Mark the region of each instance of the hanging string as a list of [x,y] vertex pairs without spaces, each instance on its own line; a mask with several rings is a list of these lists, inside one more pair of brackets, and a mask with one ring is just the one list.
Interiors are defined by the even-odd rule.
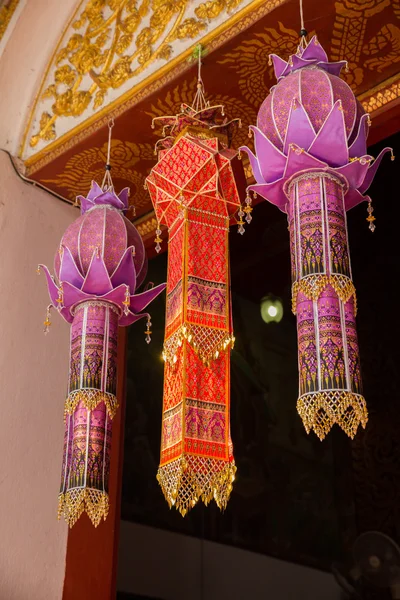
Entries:
[[192,108],[197,112],[206,108],[208,104],[207,103],[205,97],[204,90],[204,86],[201,75],[201,68],[202,64],[201,60],[202,54],[202,47],[199,43],[195,50],[197,54],[198,64],[198,71],[197,90],[193,101]]
[[112,129],[114,126],[114,120],[112,117],[108,123],[109,133],[108,140],[107,161],[105,167],[105,172],[102,184],[103,191],[110,190],[110,192],[113,188],[113,184],[111,176],[111,166],[110,162],[111,150],[111,145]]
[[307,40],[306,40],[308,33],[306,29],[305,28],[304,19],[303,4],[303,0],[299,0],[300,16],[301,27],[300,32],[300,47],[304,49],[305,48],[307,44]]

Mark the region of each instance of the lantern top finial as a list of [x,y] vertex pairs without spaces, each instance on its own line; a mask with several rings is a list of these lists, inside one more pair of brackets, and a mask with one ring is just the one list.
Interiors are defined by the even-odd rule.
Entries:
[[83,214],[96,206],[109,205],[123,212],[127,211],[129,207],[129,187],[124,188],[117,196],[113,186],[107,186],[103,188],[96,182],[92,180],[91,188],[86,197],[79,195],[76,200],[79,201],[81,209],[81,214]]
[[295,71],[302,68],[309,67],[318,67],[333,75],[339,76],[343,67],[347,65],[347,61],[329,62],[327,54],[318,40],[315,34],[306,45],[299,44],[296,54],[290,56],[287,62],[275,54],[270,54],[270,63],[273,64],[275,75],[278,81]]

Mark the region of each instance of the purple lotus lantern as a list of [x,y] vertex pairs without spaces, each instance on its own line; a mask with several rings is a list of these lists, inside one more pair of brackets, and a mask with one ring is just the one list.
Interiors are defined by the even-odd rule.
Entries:
[[[308,44],[300,45],[297,53],[286,62],[277,56],[271,57],[278,82],[273,88],[259,110],[257,127],[251,127],[255,137],[256,156],[247,148],[241,148],[249,157],[256,183],[248,187],[288,215],[291,254],[293,311],[297,314],[298,335],[299,391],[297,407],[307,432],[313,429],[320,439],[324,438],[335,422],[352,438],[356,433],[359,425],[366,426],[368,415],[362,391],[358,345],[355,323],[356,301],[349,254],[346,211],[363,201],[368,201],[368,222],[371,230],[376,229],[370,197],[364,195],[370,186],[384,154],[392,150],[386,147],[375,160],[367,152],[366,142],[370,120],[350,88],[339,76],[345,61],[330,63],[317,38],[313,37]],[[252,203],[248,195],[246,204]]]
[[[134,294],[145,278],[147,265],[143,243],[137,230],[123,214],[128,208],[129,189],[124,189],[117,197],[111,185],[104,190],[94,181],[87,198],[80,196],[81,216],[67,228],[55,258],[54,278],[44,265],[39,266],[46,274],[51,303],[71,325],[69,384],[65,408],[66,425],[59,508],[59,519],[62,513],[71,527],[85,509],[95,527],[107,515],[109,506],[108,487],[112,420],[117,410],[116,388],[117,368],[117,326],[126,326],[147,316],[146,342],[150,341],[150,315],[142,312],[153,299],[165,289],[165,283],[139,294]],[[49,308],[45,326],[49,324]]]

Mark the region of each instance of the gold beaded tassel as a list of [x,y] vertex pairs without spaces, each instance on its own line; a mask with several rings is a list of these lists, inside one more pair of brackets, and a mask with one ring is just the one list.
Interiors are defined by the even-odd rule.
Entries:
[[240,205],[240,210],[239,208],[238,214],[239,220],[237,221],[238,227],[238,233],[242,235],[244,234],[245,230],[244,226],[245,222],[242,217],[246,214],[245,213],[243,210],[242,205]]
[[161,231],[159,222],[158,224],[157,222],[156,237],[154,241],[156,245],[155,248],[155,249],[158,254],[161,250],[161,246],[162,238],[160,237],[162,232]]
[[145,340],[147,344],[150,344],[151,340],[151,333],[152,335],[151,327],[152,323],[151,322],[151,316],[149,315],[148,314],[146,327],[145,334]]
[[51,327],[50,313],[52,306],[52,304],[51,304],[47,307],[45,320],[43,324],[44,326],[44,334],[47,334],[49,331],[50,325]]
[[248,190],[246,194],[245,203],[246,205],[244,209],[244,213],[246,213],[245,221],[249,224],[251,223],[252,219],[251,212],[253,211],[252,204],[252,200],[250,196]]
[[376,228],[376,226],[374,222],[377,219],[373,216],[374,208],[372,207],[372,203],[371,199],[369,199],[367,211],[368,212],[368,216],[366,219],[369,223],[369,228],[371,232],[374,232]]

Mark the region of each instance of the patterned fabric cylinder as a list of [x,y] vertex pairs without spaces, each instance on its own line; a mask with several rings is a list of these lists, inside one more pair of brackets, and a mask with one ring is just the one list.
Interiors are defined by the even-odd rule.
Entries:
[[[201,498],[206,505],[213,497],[220,508],[225,508],[229,498],[236,470],[230,433],[230,347],[233,342],[229,285],[228,239],[229,221],[221,201],[213,213],[188,207],[178,218],[170,229],[168,264],[166,331],[164,347],[165,368],[163,417],[160,466],[157,477],[169,505],[175,505],[183,516]],[[212,199],[203,198],[203,205],[212,203]]]
[[356,304],[355,290],[353,285],[348,245],[343,183],[338,177],[324,172],[305,173],[290,183],[288,214],[291,250],[293,310],[297,315],[298,331],[299,395],[297,407],[307,432],[313,429],[320,439],[324,438],[335,422],[351,437],[355,436],[360,423],[365,428],[368,417],[366,404],[362,394],[359,354],[355,322]]
[[71,527],[85,510],[96,527],[108,513],[108,482],[109,476],[112,420],[117,409],[116,391],[118,310],[112,304],[98,301],[89,301],[81,304],[76,308],[71,329],[69,391],[65,406],[66,424],[64,447],[64,453],[59,501],[59,517],[62,513]]

